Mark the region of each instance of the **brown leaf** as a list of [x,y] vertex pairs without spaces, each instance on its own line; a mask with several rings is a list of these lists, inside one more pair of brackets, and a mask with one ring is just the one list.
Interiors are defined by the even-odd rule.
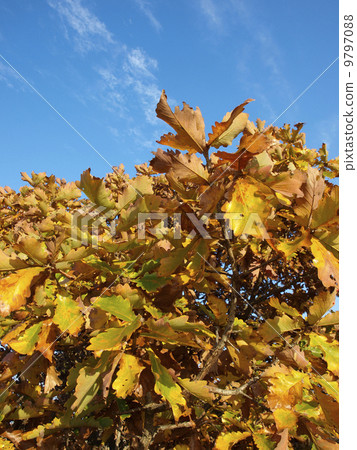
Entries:
[[258,132],[252,135],[247,134],[243,135],[240,141],[239,148],[241,150],[245,149],[248,152],[252,154],[258,154],[268,149],[271,145],[271,140],[264,134]]
[[300,369],[304,369],[309,364],[305,356],[304,351],[300,350],[299,345],[295,345],[291,348],[287,348],[279,353],[278,354],[278,360],[286,364],[294,366]]
[[177,133],[176,135],[171,133],[163,135],[158,143],[172,147],[176,149],[189,151],[189,153],[194,153],[196,152],[203,153],[206,145],[205,137],[204,122],[199,107],[195,110],[184,102],[183,103],[183,108],[181,111],[177,105],[174,113],[168,105],[166,93],[163,89],[161,97],[156,109],[157,117],[163,120],[171,126]]
[[49,393],[52,389],[58,385],[61,385],[62,383],[61,379],[59,378],[54,365],[51,365],[47,370],[44,388],[44,392],[45,394]]
[[339,426],[339,406],[338,402],[328,395],[324,393],[322,389],[318,386],[314,384],[314,391],[323,411],[326,418],[327,422],[338,430]]
[[307,178],[305,183],[302,189],[304,196],[296,200],[296,206],[294,210],[297,215],[296,221],[301,225],[306,226],[310,226],[313,211],[317,208],[322,197],[325,189],[325,183],[320,172],[317,168],[313,168],[309,166],[307,173]]
[[212,133],[208,133],[209,140],[207,145],[217,148],[221,146],[226,147],[231,144],[233,139],[245,128],[248,118],[248,114],[242,114],[244,107],[250,102],[254,99],[248,99],[243,103],[230,112],[226,114],[221,122],[215,122],[215,125],[212,126]]
[[216,209],[218,203],[222,198],[224,194],[225,190],[223,185],[219,183],[215,183],[204,191],[199,198],[200,202],[200,206],[203,213],[214,212]]
[[36,350],[40,352],[46,358],[51,362],[55,348],[53,343],[54,343],[57,336],[56,332],[56,328],[53,324],[51,319],[44,321],[40,332],[36,346]]
[[288,444],[289,442],[289,432],[288,428],[286,428],[280,433],[279,434],[281,438],[278,444],[275,448],[275,450],[288,450],[289,448]]
[[168,173],[172,171],[179,180],[199,184],[208,184],[208,173],[206,169],[203,165],[201,159],[195,155],[183,154],[181,152],[169,150],[165,152],[159,148],[156,153],[154,151],[155,158],[150,163],[154,170],[158,173]]
[[298,197],[302,197],[305,195],[301,189],[302,184],[306,181],[306,174],[300,170],[296,170],[292,175],[290,172],[284,172],[279,174],[275,176],[269,177],[265,182],[272,190],[288,197],[292,197],[295,195]]

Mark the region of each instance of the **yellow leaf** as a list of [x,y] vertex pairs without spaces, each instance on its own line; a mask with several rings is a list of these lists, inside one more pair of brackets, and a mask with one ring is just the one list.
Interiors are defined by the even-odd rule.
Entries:
[[77,302],[73,300],[70,296],[65,296],[58,294],[56,298],[56,307],[55,314],[53,318],[53,322],[58,325],[58,326],[62,332],[67,332],[73,335],[77,335],[82,326],[84,322],[80,308]]
[[327,363],[327,366],[330,371],[336,375],[340,374],[339,373],[339,346],[337,341],[328,342],[328,337],[314,333],[310,333],[310,347],[320,347],[324,354],[324,358]]
[[170,404],[172,408],[173,414],[176,421],[180,418],[187,409],[186,401],[182,394],[182,390],[178,384],[174,382],[169,372],[161,363],[159,359],[151,349],[148,349],[149,356],[150,358],[152,371],[156,380],[155,385],[155,392],[158,394],[163,396]]
[[285,429],[290,429],[294,428],[297,424],[297,422],[298,418],[294,411],[290,410],[292,409],[279,408],[275,410],[274,409],[273,414],[277,428],[278,431],[281,431]]
[[297,319],[293,319],[285,314],[281,316],[277,316],[273,319],[267,319],[262,325],[259,330],[259,332],[265,341],[266,340],[268,342],[281,336],[285,332],[301,328],[301,325]]
[[117,397],[124,398],[131,394],[139,380],[140,374],[144,368],[139,362],[139,359],[132,355],[127,354],[123,354],[121,359],[119,369],[116,378],[113,383],[112,387],[116,392]]
[[224,432],[219,435],[215,443],[214,450],[230,450],[236,442],[242,441],[251,436],[251,432],[242,432],[236,431],[238,432]]
[[[261,238],[266,237],[265,222],[268,217],[271,213],[272,206],[272,202],[267,201],[264,194],[269,194],[265,191],[260,190],[265,188],[253,179],[249,177],[236,181],[231,201],[224,204],[222,209],[225,213],[225,219],[229,220],[230,224],[235,236],[241,236],[245,234]],[[259,195],[260,191],[263,195]]]
[[191,381],[190,379],[186,378],[184,379],[178,378],[179,382],[184,389],[185,389],[195,396],[205,401],[212,402],[213,399],[214,401],[214,394],[210,392],[209,387],[206,380],[199,380]]
[[339,262],[331,252],[326,249],[324,245],[316,238],[312,238],[311,252],[313,253],[314,258],[313,263],[318,270],[318,275],[321,281],[326,288],[333,286],[338,286],[339,280]]
[[336,292],[331,293],[327,291],[322,292],[313,299],[313,305],[309,309],[309,313],[307,319],[309,324],[312,325],[314,324],[322,318],[326,312],[330,310],[335,303]]
[[221,325],[225,324],[227,320],[227,313],[228,309],[227,305],[224,300],[213,295],[208,295],[207,298],[207,302],[209,307],[212,311],[216,318],[218,323]]
[[20,270],[0,280],[0,316],[6,316],[26,304],[26,298],[30,296],[31,291],[30,289],[35,277],[43,271],[43,268],[35,267]]
[[42,326],[41,322],[34,325],[24,331],[16,340],[12,340],[9,344],[10,347],[17,352],[23,354],[31,355],[35,348],[36,343],[38,339],[38,336]]

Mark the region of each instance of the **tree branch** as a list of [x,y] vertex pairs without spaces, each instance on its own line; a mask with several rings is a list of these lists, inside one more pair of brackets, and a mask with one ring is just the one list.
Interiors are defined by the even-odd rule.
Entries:
[[198,380],[202,380],[211,370],[223,351],[227,341],[232,331],[236,312],[236,308],[239,300],[238,291],[238,283],[239,275],[230,241],[223,224],[221,225],[224,241],[224,245],[230,262],[233,274],[232,279],[232,300],[230,304],[226,326],[218,343],[205,361],[202,362],[203,366],[196,378]]

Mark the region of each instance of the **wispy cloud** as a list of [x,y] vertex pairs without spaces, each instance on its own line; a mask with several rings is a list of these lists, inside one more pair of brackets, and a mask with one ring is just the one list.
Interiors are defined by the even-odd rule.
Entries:
[[[161,92],[157,85],[155,73],[158,69],[158,61],[151,57],[142,48],[130,48],[124,44],[119,44],[103,22],[98,19],[91,11],[83,6],[79,0],[47,0],[51,7],[55,9],[62,19],[65,26],[65,30],[69,27],[76,37],[76,49],[85,52],[92,50],[110,51],[110,60],[105,55],[94,68],[99,78],[97,84],[97,93],[91,92],[89,96],[100,101],[101,105],[111,112],[127,118],[133,113],[137,114],[137,109],[142,111],[147,122],[153,125],[156,121],[154,111]],[[160,25],[150,11],[149,4],[146,0],[136,0],[136,2],[152,23],[158,29]]]
[[139,8],[144,14],[148,19],[157,32],[161,31],[162,27],[161,23],[159,22],[152,12],[150,2],[146,0],[135,0],[136,5],[137,4]]
[[122,63],[115,62],[111,61],[106,67],[97,67],[97,71],[101,78],[101,88],[107,107],[112,108],[116,108],[121,115],[128,114],[129,104],[132,108],[136,103],[143,112],[147,121],[153,125],[156,121],[154,111],[161,92],[157,86],[156,79],[154,72],[158,68],[158,64],[156,60],[149,57],[142,49],[138,49],[127,50]]
[[[256,57],[266,69],[271,83],[276,86],[284,97],[293,98],[293,93],[290,85],[284,74],[284,58],[279,45],[274,39],[268,25],[262,21],[257,19],[257,17],[251,9],[246,1],[238,0],[231,0],[218,4],[211,0],[200,0],[199,3],[201,13],[206,17],[208,25],[212,27],[216,33],[226,36],[229,32],[229,28],[240,26],[249,37],[249,41],[245,40],[245,43],[241,51],[240,71],[243,69],[247,76],[250,70],[248,65],[244,59],[245,50],[249,49],[250,54],[254,50]],[[254,22],[254,27],[250,26]],[[246,59],[250,59],[248,54]]]
[[16,73],[13,69],[6,64],[0,61],[0,82],[4,82],[7,86],[7,87],[17,89],[22,91],[22,90],[26,89],[21,79]]
[[154,77],[152,70],[156,70],[158,67],[158,62],[154,59],[145,54],[141,49],[137,48],[138,49],[133,49],[127,52],[127,60],[124,65],[124,69],[135,77],[137,78],[142,76],[152,78]]
[[214,3],[213,0],[200,0],[199,4],[202,12],[210,24],[214,26],[215,27],[220,27],[222,24],[222,20],[221,15],[218,9],[217,3]]
[[[72,32],[74,32],[74,39],[78,50],[84,53],[90,50],[103,50],[105,44],[114,43],[113,35],[108,30],[103,22],[101,21],[92,13],[87,8],[82,5],[80,0],[48,0],[48,4],[58,13],[63,20],[63,23],[65,27],[69,26]],[[71,36],[66,27],[66,37],[70,40]]]

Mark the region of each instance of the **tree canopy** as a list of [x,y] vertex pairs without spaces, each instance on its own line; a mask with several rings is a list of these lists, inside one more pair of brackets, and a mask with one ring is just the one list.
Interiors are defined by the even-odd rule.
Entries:
[[[338,175],[338,159],[329,160],[325,144],[318,150],[306,148],[302,122],[293,126],[266,126],[262,120],[250,121],[244,110],[252,99],[246,100],[213,125],[207,139],[201,109],[186,105],[171,111],[164,90],[155,112],[175,131],[162,136],[158,143],[171,149],[158,149],[150,162],[136,166],[137,175],[131,178],[120,165],[102,179],[85,170],[77,182],[69,182],[44,173],[21,174],[27,184],[17,192],[8,187],[0,188],[0,421],[1,448],[168,448],[177,450],[206,448],[219,449],[336,449],[338,445],[338,312],[330,312],[338,292],[338,185],[333,181]],[[229,147],[238,136],[236,151]]]

